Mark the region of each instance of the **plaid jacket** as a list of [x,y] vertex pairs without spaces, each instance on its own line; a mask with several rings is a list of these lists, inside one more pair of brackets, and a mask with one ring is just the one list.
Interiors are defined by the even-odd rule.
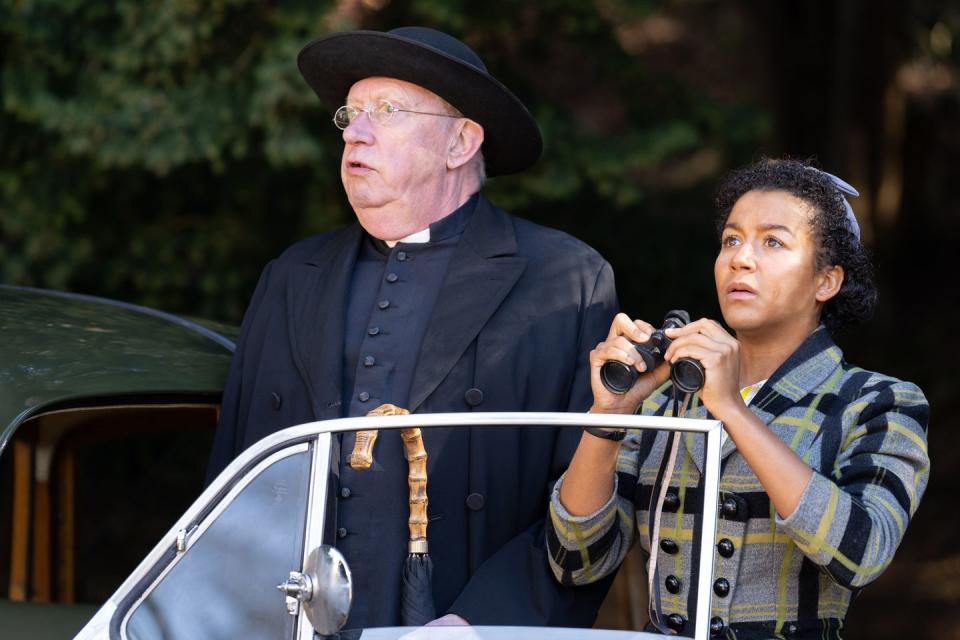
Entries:
[[[891,560],[921,499],[930,472],[926,440],[928,405],[920,389],[913,384],[851,366],[842,360],[842,353],[822,326],[774,373],[749,405],[752,410],[815,471],[793,514],[781,519],[748,464],[729,438],[721,449],[720,509],[715,556],[712,626],[728,638],[839,638],[848,606],[859,589],[879,576]],[[615,570],[636,536],[648,556],[651,526],[649,509],[668,437],[666,432],[628,432],[618,459],[615,491],[609,502],[591,516],[573,517],[559,502],[560,479],[552,496],[547,537],[549,560],[557,579],[566,584],[588,584]],[[693,434],[683,435],[661,522],[658,580],[651,598],[659,598],[662,614],[675,630],[692,634],[696,580],[699,557],[692,544],[703,499],[699,484],[705,437]],[[643,414],[671,415],[669,382],[643,404]],[[706,410],[694,400],[687,417],[707,418]]]

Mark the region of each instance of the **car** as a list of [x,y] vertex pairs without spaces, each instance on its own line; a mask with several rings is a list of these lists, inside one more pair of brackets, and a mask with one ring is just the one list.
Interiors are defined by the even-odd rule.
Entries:
[[[135,305],[85,295],[0,285],[0,510],[0,638],[81,638],[256,637],[311,638],[337,621],[329,614],[317,623],[313,610],[343,611],[344,582],[320,582],[319,559],[325,559],[328,577],[347,576],[350,567],[318,538],[324,519],[325,467],[331,433],[354,429],[417,426],[545,425],[579,429],[592,421],[622,421],[632,427],[693,428],[718,441],[718,424],[698,420],[693,426],[636,416],[600,417],[564,414],[465,414],[347,419],[300,425],[271,435],[244,453],[204,490],[204,470],[237,332],[233,327],[184,318]],[[485,627],[466,629],[447,628],[339,630],[339,638],[645,638],[640,632]],[[639,629],[637,597],[645,582],[638,554],[627,572],[622,570],[600,615],[604,625]],[[307,600],[299,598],[298,576],[306,575],[318,591]],[[697,637],[706,637],[705,621],[697,620]],[[716,520],[707,504],[705,522]],[[288,522],[264,528],[263,522]]]
[[203,488],[204,469],[219,409],[220,397],[234,349],[235,328],[198,322],[136,305],[83,295],[0,284],[0,493],[0,638],[28,637],[66,638],[76,632]]

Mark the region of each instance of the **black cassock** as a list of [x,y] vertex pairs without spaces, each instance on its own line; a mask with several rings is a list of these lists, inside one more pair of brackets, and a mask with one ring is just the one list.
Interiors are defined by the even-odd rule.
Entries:
[[[612,271],[600,255],[573,237],[508,215],[481,196],[449,258],[446,273],[423,330],[405,404],[414,413],[482,411],[586,411],[590,403],[588,352],[605,337],[617,308]],[[430,554],[435,566],[433,587],[438,616],[452,611],[475,624],[589,626],[610,582],[568,589],[556,583],[547,564],[542,525],[550,487],[568,463],[580,436],[574,429],[424,429],[428,468]],[[344,349],[349,291],[365,232],[358,224],[299,242],[265,268],[246,314],[227,385],[210,465],[211,477],[250,444],[281,428],[313,420],[343,417],[362,390],[356,385],[344,398]],[[397,439],[378,442],[376,456],[393,478],[371,496],[368,483],[344,482],[334,490],[351,527],[339,522],[330,535],[359,551],[347,555],[353,572],[382,578],[385,589],[349,619],[350,627],[398,624],[400,567],[406,556],[406,465],[397,433],[380,435]],[[358,498],[368,500],[370,509],[357,509]]]

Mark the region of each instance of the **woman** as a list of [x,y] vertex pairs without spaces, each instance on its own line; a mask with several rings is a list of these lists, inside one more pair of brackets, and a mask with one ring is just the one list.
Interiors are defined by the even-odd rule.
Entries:
[[[726,428],[721,453],[720,501],[711,618],[713,635],[740,638],[839,638],[849,604],[859,590],[887,567],[923,494],[930,469],[925,440],[929,406],[917,386],[849,365],[830,336],[842,326],[869,318],[877,298],[871,270],[852,212],[841,191],[857,195],[847,184],[802,162],[768,159],[728,177],[718,193],[720,244],[714,275],[723,318],[735,336],[713,320],[702,319],[666,333],[672,340],[662,364],[649,373],[631,343],[647,340],[655,327],[620,314],[614,321],[607,340],[591,352],[593,412],[632,413],[640,406],[645,415],[672,415],[669,363],[685,357],[698,359],[705,369],[705,385],[689,404],[686,417],[719,419]],[[615,432],[585,432],[569,468],[553,492],[547,538],[551,567],[562,584],[588,584],[616,570],[636,535],[648,555],[651,539],[657,540],[651,598],[652,621],[662,632],[692,633],[695,576],[692,534],[701,497],[699,486],[703,447],[693,435],[682,437],[658,527],[650,516],[652,488],[663,476],[661,467],[669,434],[629,431],[621,442]],[[600,384],[599,369],[607,360],[620,360],[641,372],[636,385],[624,395],[613,395]]]

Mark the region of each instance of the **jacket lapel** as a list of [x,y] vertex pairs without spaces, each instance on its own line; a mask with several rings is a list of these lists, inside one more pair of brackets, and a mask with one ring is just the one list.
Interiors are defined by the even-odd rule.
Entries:
[[[793,414],[787,419],[777,419],[833,378],[838,381],[842,370],[843,353],[833,341],[824,327],[820,325],[770,378],[751,403],[750,408],[782,440],[792,447],[801,457],[815,437],[820,425],[816,420],[810,419],[814,409],[813,405],[804,407],[809,415],[805,419]],[[814,430],[812,437],[805,437],[804,431]],[[828,390],[833,385],[827,383]]]
[[[773,430],[781,439],[790,444],[795,432],[793,427],[782,429],[775,423],[775,419],[808,395],[836,372],[842,360],[842,352],[832,340],[825,328],[821,326],[813,332],[781,366],[775,371],[748,405],[751,411]],[[705,447],[705,437],[695,434],[686,434],[684,444],[698,468],[702,471]],[[737,449],[732,439],[728,438],[721,449],[721,461]],[[702,405],[698,405],[686,416],[693,418],[712,418]]]
[[495,208],[481,195],[474,213],[450,261],[447,273],[437,299],[425,333],[410,392],[409,409],[414,412],[436,388],[452,368],[514,286],[526,267],[527,259],[516,256],[517,248],[513,224],[505,213]]
[[287,310],[288,330],[294,362],[308,389],[316,419],[321,420],[341,417],[344,413],[341,405],[342,387],[344,318],[347,293],[363,234],[360,224],[356,223],[337,232],[313,255],[304,262],[291,269],[288,282]]

